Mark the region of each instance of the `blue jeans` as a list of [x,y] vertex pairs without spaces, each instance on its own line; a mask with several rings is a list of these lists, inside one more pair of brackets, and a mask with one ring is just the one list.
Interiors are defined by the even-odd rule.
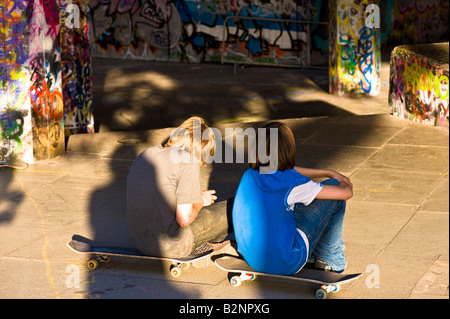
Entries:
[[[309,241],[309,257],[314,256],[323,260],[336,272],[343,272],[346,267],[347,263],[344,253],[345,244],[342,238],[346,202],[342,200],[331,200],[315,199],[310,205],[306,206],[302,204],[296,204],[294,210],[294,217],[297,227],[305,233]],[[329,179],[321,183],[324,185],[339,185],[338,181],[334,179]]]

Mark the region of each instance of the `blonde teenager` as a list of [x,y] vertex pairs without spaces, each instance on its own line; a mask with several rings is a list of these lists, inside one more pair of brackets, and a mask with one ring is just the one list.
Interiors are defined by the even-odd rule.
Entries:
[[171,133],[169,140],[164,146],[160,145],[149,148],[139,155],[131,166],[127,179],[127,214],[131,239],[137,249],[148,255],[171,257],[184,257],[193,252],[195,248],[209,241],[222,241],[229,234],[231,222],[231,210],[230,203],[224,202],[215,203],[217,197],[214,190],[202,190],[200,184],[200,167],[208,157],[214,155],[215,145],[215,139],[213,131],[201,117],[190,117]]

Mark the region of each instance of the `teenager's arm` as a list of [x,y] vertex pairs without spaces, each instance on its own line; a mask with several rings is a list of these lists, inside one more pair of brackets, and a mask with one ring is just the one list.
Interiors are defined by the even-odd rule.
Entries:
[[344,200],[350,199],[353,195],[353,186],[349,178],[333,170],[323,169],[316,169],[300,167],[294,167],[299,173],[312,179],[315,178],[332,178],[337,180],[341,183],[338,185],[323,185],[322,189],[315,198],[319,199]]
[[317,194],[316,199],[342,200],[347,200],[353,197],[353,187],[349,184],[345,182],[340,182],[340,184],[338,185],[323,185],[321,191]]
[[293,168],[298,171],[301,174],[311,179],[318,178],[332,178],[337,180],[340,182],[344,182],[348,184],[352,185],[349,178],[333,170],[325,169],[316,169],[301,167],[297,167],[297,166]]
[[201,202],[189,204],[178,204],[176,210],[176,220],[178,224],[182,227],[186,227],[194,221],[197,216],[199,212],[204,206],[208,206],[212,204],[218,198],[213,194],[215,194],[215,190],[209,190],[205,191],[202,191],[202,197],[203,201]]

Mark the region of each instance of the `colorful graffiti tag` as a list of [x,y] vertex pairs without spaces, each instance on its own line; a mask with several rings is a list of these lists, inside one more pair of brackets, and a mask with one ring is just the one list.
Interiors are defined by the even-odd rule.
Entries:
[[449,114],[448,115],[449,99],[449,67],[448,60],[449,48],[448,43],[422,46],[421,45],[403,46],[396,47],[392,52],[390,64],[390,75],[389,104],[391,109],[391,113],[398,116],[422,123],[448,128]]
[[[92,5],[93,17],[93,30],[96,46],[93,50],[98,54],[112,52],[112,54],[131,58],[138,57],[142,58],[167,59],[165,56],[159,58],[158,49],[169,50],[177,44],[181,35],[181,21],[177,10],[172,2],[168,0],[145,1],[129,0],[98,0]],[[163,52],[162,55],[167,55],[167,52]]]
[[[96,0],[92,5],[94,43],[92,48],[93,56],[131,58],[140,59],[181,61],[186,60],[190,62],[219,61],[223,51],[226,58],[231,61],[244,62],[258,62],[272,64],[304,65],[306,63],[307,33],[305,24],[292,22],[292,20],[306,20],[319,21],[322,1],[300,0],[257,0],[253,1],[239,0],[147,0],[140,1],[130,0]],[[325,65],[328,48],[326,44],[327,27],[315,24],[310,24],[312,43],[310,47],[311,52],[317,52],[314,63]],[[252,19],[226,19],[235,16]],[[271,21],[271,19],[283,19],[283,21]]]
[[24,39],[30,14],[29,1],[14,1],[0,0],[0,151],[2,155],[0,157],[0,164],[5,162],[10,158],[21,156],[24,160],[31,161],[33,157],[32,148],[31,116],[28,92],[29,86],[28,87],[29,70],[23,65],[28,59],[28,43]]
[[30,70],[29,87],[29,94],[31,106],[33,141],[33,156],[35,160],[51,158],[63,154],[65,150],[64,134],[62,89],[61,74],[61,54],[59,34],[60,29],[59,22],[59,6],[58,1],[35,1],[32,2],[32,15],[28,25],[29,31],[28,35],[29,53],[27,64]]
[[[225,29],[224,48],[224,60],[229,62],[256,63],[299,66],[325,64],[326,49],[318,46],[314,39],[319,36],[316,30],[327,26],[317,24],[319,16],[316,2],[302,1],[279,1],[277,2],[253,4],[236,6],[233,2],[229,2],[228,12],[235,12],[235,15],[225,14],[224,25]],[[310,64],[309,58],[315,56],[315,60]]]
[[371,95],[377,95],[380,90],[380,75],[381,59],[379,29],[367,27],[365,23],[366,17],[366,7],[373,1],[364,1],[364,4],[354,0],[338,1],[333,0],[330,4],[330,28],[329,45],[330,49],[329,62],[329,70],[330,92],[339,96],[368,94]]
[[383,10],[381,16],[386,26],[381,34],[381,38],[382,46],[391,49],[397,45],[406,44],[415,44],[441,42],[445,39],[448,39],[449,31],[449,21],[448,16],[449,4],[448,0],[392,0],[388,1],[382,1]]

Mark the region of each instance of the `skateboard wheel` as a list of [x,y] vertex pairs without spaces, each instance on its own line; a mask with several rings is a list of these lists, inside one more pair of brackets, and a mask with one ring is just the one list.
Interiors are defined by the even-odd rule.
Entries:
[[87,268],[91,270],[93,270],[97,268],[98,266],[98,262],[96,260],[92,259],[88,261],[87,264]]
[[242,283],[242,281],[240,277],[238,276],[233,276],[230,281],[231,286],[235,287],[239,287]]
[[340,290],[340,286],[338,285],[333,285],[332,290],[330,290],[334,293],[338,292]]
[[255,274],[251,274],[251,277],[249,279],[250,281],[254,281],[256,279],[256,275]]
[[97,261],[103,263],[109,263],[111,259],[111,256],[105,255],[98,255],[97,257]]
[[182,271],[181,270],[181,269],[177,266],[171,268],[170,273],[172,277],[176,278],[180,276]]
[[316,294],[316,298],[319,299],[325,299],[327,295],[327,292],[323,289],[321,288],[317,290],[315,296]]

